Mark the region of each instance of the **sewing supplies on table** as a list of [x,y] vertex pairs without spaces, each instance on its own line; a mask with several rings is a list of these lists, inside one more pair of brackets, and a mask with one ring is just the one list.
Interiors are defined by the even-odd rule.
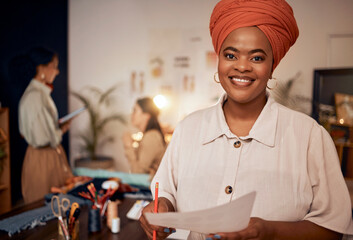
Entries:
[[77,231],[74,231],[77,220],[80,213],[80,209],[79,204],[75,202],[70,206],[70,200],[67,198],[61,198],[61,200],[59,196],[54,195],[51,199],[51,208],[54,215],[54,216],[58,218],[60,228],[63,235],[66,240],[75,239],[77,239],[76,235],[78,234]]
[[112,222],[114,218],[118,218],[118,207],[119,201],[113,201],[109,200],[107,206],[108,204],[106,216],[107,216],[107,225],[112,231]]
[[106,213],[106,212],[110,212],[109,214],[107,213],[107,221],[109,228],[111,228],[111,223],[112,219],[117,217],[117,207],[113,209],[111,206],[109,211],[109,206],[110,199],[118,189],[119,185],[116,181],[104,181],[101,188],[106,190],[104,194],[102,189],[99,194],[97,190],[93,183],[87,185],[88,192],[79,192],[78,194],[83,197],[90,200],[92,203],[92,208],[89,213],[89,232],[95,232],[100,231],[101,227],[101,219]]

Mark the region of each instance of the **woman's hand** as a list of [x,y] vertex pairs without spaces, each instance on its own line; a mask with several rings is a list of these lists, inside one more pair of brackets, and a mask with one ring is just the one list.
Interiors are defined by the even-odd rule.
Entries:
[[269,225],[265,220],[258,218],[251,218],[248,227],[238,232],[224,233],[211,234],[207,236],[206,240],[216,239],[229,240],[243,240],[247,239],[258,240],[262,240],[273,239],[273,233],[270,226]]
[[295,222],[271,221],[267,221],[256,217],[250,219],[248,227],[238,232],[227,233],[223,233],[211,234],[207,236],[207,240],[215,239],[230,240],[242,240],[249,239],[256,240],[279,239],[293,240],[304,239],[321,239],[319,240],[337,239],[337,240],[342,238],[342,234],[322,227],[311,222],[306,220]]
[[[149,212],[152,213],[154,212],[154,201],[153,201],[145,207],[142,212],[142,214],[139,220],[141,225],[149,239],[153,239],[153,230],[156,230],[156,233],[157,239],[164,239],[169,236],[172,232],[175,232],[175,229],[152,225],[149,224],[144,214]],[[158,201],[158,208],[157,212],[161,213],[162,212],[173,212],[175,211],[173,206],[168,199],[164,198],[159,198]]]
[[60,128],[62,132],[62,134],[66,133],[69,129],[70,128],[71,120],[68,121],[64,123],[65,124],[60,125]]
[[126,132],[123,134],[123,138],[122,141],[123,139],[123,144],[125,148],[127,147],[131,147],[133,142],[133,139],[131,138],[131,134],[130,132]]

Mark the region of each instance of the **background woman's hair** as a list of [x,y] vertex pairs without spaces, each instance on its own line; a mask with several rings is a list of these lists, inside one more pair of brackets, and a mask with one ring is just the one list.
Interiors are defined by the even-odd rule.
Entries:
[[57,54],[53,51],[50,50],[46,48],[40,47],[34,47],[36,48],[32,48],[28,53],[28,55],[36,68],[37,66],[41,65],[45,65],[52,61],[54,57],[57,57]]
[[161,129],[161,127],[158,120],[158,116],[160,112],[158,108],[155,104],[152,99],[148,97],[144,97],[137,100],[137,103],[141,108],[144,113],[148,113],[151,116],[147,124],[145,131],[146,132],[149,130],[154,129],[158,130],[162,136],[163,141],[165,142],[164,139],[164,135]]
[[36,75],[36,70],[39,65],[45,65],[51,62],[54,57],[58,55],[55,52],[50,50],[43,47],[34,47],[26,54],[19,55],[13,58],[9,63],[9,75],[12,83],[17,85],[23,85],[21,84],[27,85],[32,78]]

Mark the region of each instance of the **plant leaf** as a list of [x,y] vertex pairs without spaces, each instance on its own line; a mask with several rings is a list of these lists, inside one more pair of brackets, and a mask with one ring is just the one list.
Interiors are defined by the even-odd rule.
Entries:
[[77,92],[73,91],[72,90],[71,94],[78,99],[88,108],[90,107],[90,103],[88,99],[89,98],[87,98],[83,95]]
[[103,94],[102,90],[96,87],[92,86],[91,86],[87,89],[90,91],[98,97],[102,95]]
[[109,97],[112,92],[115,91],[116,87],[117,86],[112,86],[114,87],[111,87],[106,91],[102,94],[99,100],[99,103],[103,103],[103,102],[107,101],[107,105],[109,105]]
[[102,121],[97,124],[97,129],[102,130],[104,126],[108,123],[112,121],[116,121],[115,120],[119,121],[124,124],[126,123],[126,122],[125,118],[122,115],[118,114],[114,114],[116,115],[112,115],[103,119]]
[[115,140],[113,136],[107,136],[101,140],[99,144],[100,146],[106,144],[107,143],[111,143],[115,141],[113,140]]

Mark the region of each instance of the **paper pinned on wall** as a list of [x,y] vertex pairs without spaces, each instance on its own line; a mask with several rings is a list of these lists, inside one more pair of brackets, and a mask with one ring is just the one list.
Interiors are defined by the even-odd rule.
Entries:
[[232,232],[239,231],[247,227],[249,222],[252,209],[256,194],[256,192],[251,192],[229,203],[212,208],[190,212],[179,212],[157,213],[146,213],[146,218],[150,224],[180,229],[184,229],[201,233],[210,234],[208,233],[227,232]]

